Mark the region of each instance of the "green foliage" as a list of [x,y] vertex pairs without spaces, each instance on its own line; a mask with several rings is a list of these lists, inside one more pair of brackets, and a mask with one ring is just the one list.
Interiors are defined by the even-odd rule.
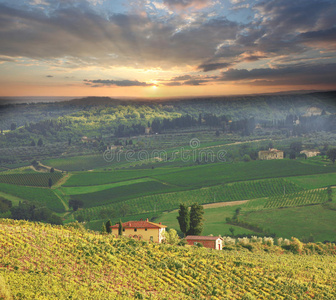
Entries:
[[122,236],[123,231],[123,227],[121,219],[119,220],[118,235],[121,236]]
[[330,159],[334,165],[336,158],[336,148],[331,148],[327,151],[327,155],[328,159]]
[[201,235],[203,228],[203,223],[204,217],[203,219],[204,210],[203,206],[199,205],[198,203],[194,203],[191,207],[190,212],[190,227],[188,232],[186,233],[189,235]]
[[164,232],[165,243],[173,245],[177,245],[180,241],[180,239],[175,229],[169,229],[169,230]]
[[18,220],[41,221],[43,221],[49,223],[58,225],[62,225],[63,223],[60,217],[52,213],[52,211],[38,203],[33,203],[25,201],[26,202],[20,202],[18,206],[15,206],[10,209],[12,218]]
[[190,215],[188,206],[182,203],[180,205],[179,214],[177,218],[179,225],[180,229],[184,235],[185,237],[190,227]]
[[111,229],[112,224],[111,220],[108,220],[105,225],[106,227],[106,231],[109,235],[112,231],[112,227]]
[[3,213],[9,211],[12,206],[13,206],[11,201],[2,197],[0,197],[0,213]]
[[78,209],[83,207],[84,205],[83,201],[82,201],[78,199],[72,199],[70,200],[69,201],[69,207],[74,209],[73,210],[73,211],[77,211]]

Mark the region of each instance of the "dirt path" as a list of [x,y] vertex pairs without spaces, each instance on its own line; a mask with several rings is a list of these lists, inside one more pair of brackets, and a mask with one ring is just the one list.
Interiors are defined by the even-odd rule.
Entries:
[[73,174],[68,173],[64,176],[54,185],[53,186],[52,188],[55,189],[59,187],[65,183],[71,176]]
[[238,201],[222,202],[207,204],[202,205],[204,209],[213,208],[221,207],[230,206],[240,205],[246,203],[251,200],[240,200]]

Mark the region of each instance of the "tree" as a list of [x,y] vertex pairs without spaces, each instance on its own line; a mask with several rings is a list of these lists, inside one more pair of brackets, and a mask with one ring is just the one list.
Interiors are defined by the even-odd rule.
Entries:
[[109,235],[112,231],[111,227],[112,225],[112,224],[111,220],[108,220],[105,225],[106,227],[106,231]]
[[37,144],[40,148],[43,144],[43,142],[41,138],[40,138],[37,143]]
[[11,131],[15,130],[17,127],[16,123],[12,123],[10,129],[11,127]]
[[52,180],[50,177],[48,180],[48,184],[49,188],[51,188],[53,183],[52,184]]
[[73,211],[77,211],[78,209],[83,207],[84,205],[83,201],[76,199],[73,199],[69,200],[69,207],[74,209],[73,210]]
[[32,140],[31,145],[32,146],[36,146],[36,144],[34,140]]
[[50,169],[50,173],[54,173],[55,171],[53,167]]
[[167,231],[164,232],[165,242],[168,244],[174,245],[178,244],[179,240],[179,235],[178,237],[177,233],[175,229],[169,229],[171,230]]
[[219,137],[220,135],[219,129],[218,131],[217,129],[215,133],[216,137]]
[[72,145],[71,144],[71,138],[69,138],[68,141],[68,146]]
[[182,203],[180,205],[179,213],[178,211],[179,215],[177,218],[180,228],[185,237],[189,230],[190,224],[190,217],[189,210],[188,206]]
[[302,149],[302,142],[300,141],[296,141],[298,142],[292,142],[290,145],[290,149],[295,152],[297,153],[301,151]]
[[126,217],[126,215],[129,211],[129,205],[128,205],[124,203],[120,208],[120,212],[124,218],[125,215]]
[[120,218],[118,225],[119,223],[118,231],[118,235],[121,236],[123,231],[123,226]]
[[330,159],[333,163],[334,165],[336,158],[336,148],[331,148],[327,151],[327,155],[328,159]]
[[102,224],[101,230],[101,234],[103,234],[103,235],[107,233],[106,231],[106,227],[104,221]]
[[229,231],[230,231],[232,236],[234,236],[234,234],[235,228],[231,227],[230,226]]
[[190,227],[188,233],[188,235],[199,235],[202,233],[203,227],[203,218],[204,210],[203,206],[198,204],[199,203],[195,203],[191,206],[190,213]]

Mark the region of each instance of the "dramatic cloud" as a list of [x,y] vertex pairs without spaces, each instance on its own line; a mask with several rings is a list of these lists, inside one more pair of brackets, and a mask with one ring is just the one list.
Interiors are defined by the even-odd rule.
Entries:
[[229,63],[210,63],[208,64],[203,64],[199,66],[198,65],[198,69],[202,69],[204,73],[205,72],[221,69],[227,68],[232,65]]
[[279,68],[264,68],[248,70],[244,69],[231,69],[222,73],[222,81],[252,81],[256,84],[273,85],[296,85],[319,84],[334,84],[336,81],[336,71],[335,73],[336,63],[332,64],[317,65],[315,64],[309,65],[302,65],[286,66]]
[[126,87],[137,86],[145,87],[150,86],[154,86],[154,84],[148,84],[144,82],[140,82],[136,80],[102,80],[98,79],[100,80],[84,80],[84,82],[85,84],[93,87],[112,86]]
[[[57,78],[63,78],[70,73],[76,85],[75,78],[129,78],[133,80],[88,80],[84,82],[87,86],[95,87],[108,86],[129,86],[146,87],[156,79],[161,85],[170,86],[192,86],[214,84],[223,85],[226,81],[249,82],[255,81],[255,85],[304,84],[319,84],[324,80],[335,85],[334,77],[327,63],[331,65],[336,64],[336,0],[228,0],[224,1],[212,0],[141,0],[137,1],[79,0],[0,0],[0,63],[5,71],[0,72],[3,77],[17,72],[20,68],[34,69],[36,78],[41,78],[41,74],[58,74]],[[27,74],[26,69],[22,74]],[[209,74],[217,76],[205,76]]]

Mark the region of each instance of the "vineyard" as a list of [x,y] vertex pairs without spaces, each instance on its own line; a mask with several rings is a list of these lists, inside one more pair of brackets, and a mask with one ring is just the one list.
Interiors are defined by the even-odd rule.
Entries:
[[14,184],[17,185],[25,186],[44,187],[48,187],[49,185],[49,178],[51,178],[53,184],[57,183],[62,177],[62,173],[58,172],[48,173],[38,173],[34,172],[36,173],[16,174],[12,173],[10,174],[0,175],[0,183]]
[[[194,190],[169,193],[163,193],[130,199],[121,202],[116,200],[115,203],[98,207],[88,208],[76,213],[83,215],[85,219],[98,219],[100,210],[104,208],[119,211],[121,206],[128,205],[130,209],[130,214],[136,214],[148,212],[167,211],[177,209],[180,203],[185,203],[189,205],[196,202],[200,204],[219,202],[224,202],[275,196],[283,194],[284,189],[289,193],[293,193],[304,190],[295,184],[283,179],[271,179],[267,180],[240,182],[205,188]],[[95,193],[95,195],[105,195],[111,198],[111,195],[118,195],[116,189],[110,189],[114,192],[105,192]],[[92,194],[77,196],[84,200]],[[94,198],[96,202],[99,197],[96,196]]]
[[[181,247],[130,240],[125,238],[119,239],[96,233],[91,233],[72,227],[67,228],[12,220],[2,220],[0,224],[1,258],[0,265],[1,293],[8,293],[15,299],[173,299],[246,299],[334,299],[336,295],[336,283],[334,275],[336,271],[336,259],[334,255],[324,254],[297,255],[289,254],[279,255],[278,249],[267,253],[263,250],[251,252],[242,247],[239,251],[217,251],[195,247]],[[273,250],[277,247],[264,245],[263,249]],[[335,252],[335,246],[329,245],[329,251]],[[312,245],[312,249],[320,247]]]
[[265,208],[270,208],[289,207],[306,205],[323,203],[328,201],[328,197],[326,189],[317,189],[319,190],[314,190],[302,191],[297,193],[287,194],[282,196],[278,196],[272,197],[265,203]]

